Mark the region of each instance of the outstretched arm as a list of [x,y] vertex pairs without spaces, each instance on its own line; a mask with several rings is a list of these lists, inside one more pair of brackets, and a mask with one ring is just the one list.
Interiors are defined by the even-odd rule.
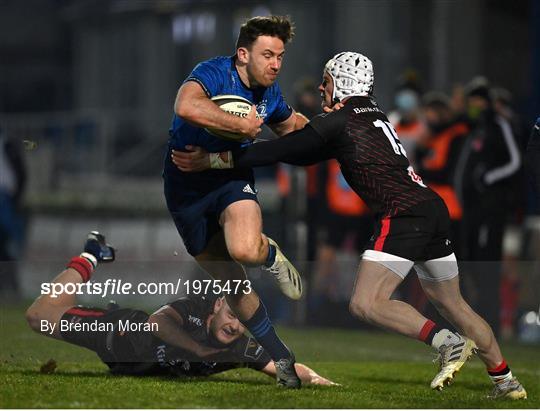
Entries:
[[303,129],[296,131],[276,140],[258,143],[253,145],[233,150],[232,153],[233,167],[238,168],[264,166],[273,164],[279,162],[302,166],[310,165],[330,158],[323,139],[310,125]]
[[198,147],[185,147],[194,151],[188,152],[172,151],[172,161],[180,170],[188,172],[201,171],[211,168],[217,169],[240,168],[245,168],[270,165],[279,162],[300,166],[310,165],[334,157],[323,138],[308,124],[306,127],[275,140],[257,143],[249,146],[222,153],[209,153]]

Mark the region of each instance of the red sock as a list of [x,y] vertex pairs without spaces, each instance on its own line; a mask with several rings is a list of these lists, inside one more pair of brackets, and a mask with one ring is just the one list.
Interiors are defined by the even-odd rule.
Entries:
[[488,367],[487,372],[491,375],[498,375],[505,374],[508,372],[509,368],[505,360],[503,358],[503,360],[499,365],[494,368],[490,369]]
[[423,326],[419,334],[418,339],[424,342],[429,345],[431,345],[431,342],[433,338],[434,333],[432,331],[436,328],[436,324],[432,321],[431,320],[427,320]]
[[509,380],[513,378],[511,371],[504,359],[499,365],[494,368],[490,369],[488,367],[487,371],[491,380],[496,383]]
[[91,262],[84,258],[79,256],[76,256],[71,259],[66,268],[71,268],[77,271],[81,276],[84,282],[89,281],[93,272],[94,268]]

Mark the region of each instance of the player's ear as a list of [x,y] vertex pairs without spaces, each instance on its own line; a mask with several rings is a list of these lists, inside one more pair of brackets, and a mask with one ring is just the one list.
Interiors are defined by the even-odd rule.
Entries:
[[245,47],[239,47],[237,50],[237,55],[238,61],[244,64],[247,64],[249,60],[249,50]]
[[224,303],[224,298],[220,298],[222,297],[218,298],[217,298],[214,305],[214,314],[218,312],[219,312],[222,307]]

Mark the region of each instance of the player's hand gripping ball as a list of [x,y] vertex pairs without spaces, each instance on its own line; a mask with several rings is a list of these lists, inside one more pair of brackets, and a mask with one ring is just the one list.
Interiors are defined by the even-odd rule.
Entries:
[[[211,98],[211,100],[217,104],[223,111],[236,116],[244,118],[248,116],[252,109],[252,103],[248,100],[242,97],[235,95],[219,95]],[[245,135],[223,130],[212,128],[205,128],[209,133],[217,137],[228,140],[238,141],[242,141],[246,139]]]

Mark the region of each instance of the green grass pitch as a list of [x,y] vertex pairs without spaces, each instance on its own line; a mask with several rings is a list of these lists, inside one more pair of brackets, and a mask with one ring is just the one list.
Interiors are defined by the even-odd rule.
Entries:
[[[208,378],[190,379],[117,377],[108,375],[106,368],[92,352],[38,335],[29,330],[25,323],[22,308],[2,308],[0,312],[0,408],[446,408],[540,408],[540,347],[508,343],[503,345],[505,356],[514,372],[527,389],[529,399],[524,401],[490,401],[485,398],[491,387],[482,363],[476,358],[467,364],[451,386],[441,392],[430,391],[429,384],[436,371],[431,350],[423,344],[402,337],[381,333],[327,329],[298,329],[280,328],[280,334],[295,351],[298,360],[307,364],[323,375],[341,384],[341,387],[305,387],[297,392],[277,388],[273,380],[252,370],[234,370]],[[52,357],[59,365],[53,374],[39,373],[40,366]]]

